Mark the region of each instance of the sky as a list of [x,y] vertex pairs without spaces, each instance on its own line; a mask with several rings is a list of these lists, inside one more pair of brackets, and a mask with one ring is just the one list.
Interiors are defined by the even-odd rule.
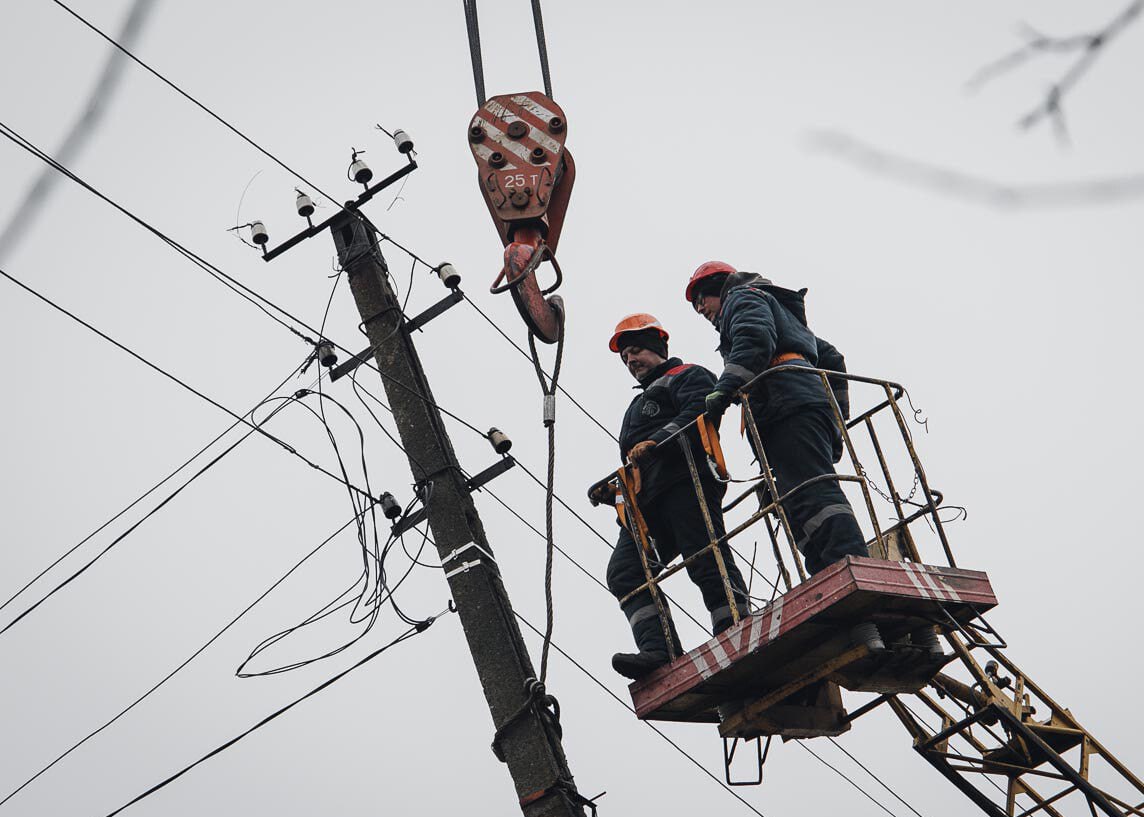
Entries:
[[[1103,26],[1125,2],[612,2],[545,3],[554,97],[564,109],[578,175],[559,248],[569,329],[561,384],[614,431],[634,385],[606,344],[621,315],[649,310],[670,329],[672,353],[717,370],[716,337],[681,296],[688,274],[712,257],[806,288],[812,327],[844,351],[851,371],[904,383],[929,423],[914,433],[931,482],[969,515],[948,528],[959,565],[987,571],[1001,604],[991,616],[1014,660],[1131,768],[1144,768],[1134,715],[1141,569],[1136,470],[1144,442],[1132,418],[1141,390],[1132,360],[1141,343],[1141,197],[999,205],[858,164],[839,144],[854,144],[1012,187],[1140,177],[1144,122],[1137,100],[1144,25],[1127,28],[1065,100],[1070,142],[1014,125],[1071,64],[1068,55],[1047,55],[970,93],[965,84],[983,66],[1020,46],[1019,22],[1062,36]],[[355,147],[381,176],[404,162],[375,124],[411,134],[420,166],[400,192],[376,198],[366,211],[381,230],[431,263],[453,262],[471,299],[520,344],[526,336],[509,298],[488,293],[502,250],[479,193],[465,134],[475,101],[461,4],[370,2],[155,3],[137,36],[138,56],[339,201],[357,195],[344,173]],[[0,639],[0,798],[169,674],[353,513],[344,488],[257,435],[240,446]],[[488,749],[493,729],[456,617],[447,616],[126,812],[135,815],[516,813],[510,777]],[[0,342],[9,352],[0,434],[0,602],[228,427],[232,418],[0,279]],[[86,181],[260,294],[315,326],[348,349],[366,345],[327,236],[317,236],[268,265],[228,229],[261,218],[276,244],[304,226],[293,209],[295,187],[327,199],[137,66],[130,65],[69,167]],[[0,267],[239,414],[283,383],[286,396],[314,379],[289,376],[309,352],[305,343],[118,212],[63,180]],[[343,532],[144,702],[0,806],[0,816],[106,814],[405,631],[389,607],[365,637],[341,654],[286,674],[240,679],[233,672],[263,639],[296,623],[355,583],[362,559],[352,531]],[[602,797],[601,814],[753,813],[561,655],[552,656],[548,688],[560,699],[567,754],[581,792]],[[109,55],[108,45],[49,0],[7,0],[0,9],[0,121],[51,154],[66,139]],[[531,366],[466,303],[430,323],[415,339],[438,402],[477,427],[507,430],[521,465],[542,476],[545,454],[540,395]],[[734,791],[763,815],[913,813],[831,744],[775,744],[762,786]],[[554,641],[623,701],[628,692],[608,662],[631,638],[611,596],[568,560],[556,557]],[[862,718],[839,742],[925,817],[965,814],[970,804],[913,753],[909,737],[887,710]],[[564,398],[558,405],[557,492],[603,536],[614,536],[613,519],[583,499],[586,486],[617,465],[614,442]],[[475,497],[516,611],[543,627],[544,542],[485,493]],[[541,87],[528,3],[482,2],[479,13],[489,94]],[[371,487],[411,500],[409,467],[344,381],[328,388],[361,422]],[[154,496],[106,528],[0,612],[4,625],[154,508]],[[324,652],[362,632],[344,616],[275,646],[251,665],[262,670]],[[0,226],[13,220],[42,165],[7,140],[0,143]],[[324,430],[312,415],[292,405],[266,427],[325,468],[337,467]],[[556,542],[600,580],[610,551],[598,534],[559,508]],[[438,281],[390,243],[381,246],[412,313],[446,294]],[[416,568],[396,595],[404,611],[423,618],[447,607],[448,589],[434,566]],[[489,487],[535,526],[543,528],[544,492],[518,467]],[[667,724],[662,731],[721,779],[721,744],[712,726]],[[496,461],[485,439],[451,421],[459,460],[472,473]],[[130,2],[75,0],[74,9],[107,32],[119,31]],[[352,479],[364,484],[354,426],[327,404]],[[726,438],[734,473],[749,475],[745,445]],[[671,593],[700,614],[698,592],[680,577]],[[867,791],[874,802],[804,749],[811,748]],[[381,394],[372,372],[362,371],[361,386]],[[685,643],[702,636],[680,617]],[[391,571],[411,564],[398,550]]]

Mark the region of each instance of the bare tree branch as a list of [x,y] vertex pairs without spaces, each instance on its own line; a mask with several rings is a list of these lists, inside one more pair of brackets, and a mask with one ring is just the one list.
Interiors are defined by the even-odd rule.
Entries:
[[875,175],[950,196],[1004,209],[1046,208],[1098,204],[1113,204],[1144,197],[1144,172],[1108,178],[1023,185],[1006,184],[896,155],[862,142],[844,133],[836,131],[819,131],[809,135],[809,143],[812,148],[832,155]]
[[1064,37],[1050,37],[1023,23],[1022,34],[1026,41],[1024,46],[983,67],[968,82],[969,89],[977,89],[997,77],[1016,69],[1036,56],[1047,53],[1064,53],[1079,52],[1077,58],[1065,72],[1049,89],[1040,103],[1017,121],[1018,127],[1028,130],[1046,119],[1050,120],[1059,139],[1068,142],[1068,134],[1062,104],[1064,98],[1087,72],[1109,43],[1137,19],[1144,10],[1144,0],[1134,0],[1098,32]]

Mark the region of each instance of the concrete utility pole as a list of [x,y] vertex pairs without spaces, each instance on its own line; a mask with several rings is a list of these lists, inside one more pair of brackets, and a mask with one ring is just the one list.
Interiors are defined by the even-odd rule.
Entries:
[[428,520],[495,726],[504,729],[498,743],[516,787],[523,813],[528,817],[584,817],[584,810],[570,795],[572,777],[557,732],[538,706],[524,708],[531,698],[525,682],[536,677],[477,511],[409,333],[405,331],[399,303],[387,279],[387,268],[366,220],[350,207],[329,227],[383,378],[384,387],[416,481],[433,484],[426,502]]

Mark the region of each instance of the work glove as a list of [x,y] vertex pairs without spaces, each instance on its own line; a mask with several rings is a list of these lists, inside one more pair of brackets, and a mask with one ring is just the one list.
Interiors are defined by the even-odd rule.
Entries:
[[651,440],[645,440],[634,445],[628,452],[628,458],[634,463],[639,463],[648,457],[657,444]]
[[616,495],[611,483],[606,482],[595,486],[589,491],[588,495],[591,502],[596,505],[605,504],[614,506]]
[[732,402],[732,393],[721,389],[708,394],[705,399],[705,413],[713,419],[720,419]]

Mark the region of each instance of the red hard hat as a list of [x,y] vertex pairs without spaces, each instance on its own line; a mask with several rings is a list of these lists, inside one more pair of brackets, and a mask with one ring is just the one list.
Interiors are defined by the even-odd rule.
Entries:
[[686,299],[689,303],[693,302],[694,289],[698,283],[705,279],[718,274],[731,273],[736,273],[737,271],[733,266],[721,261],[709,261],[700,265],[695,271],[690,278],[685,291],[685,295]]
[[646,329],[655,329],[666,343],[669,339],[669,335],[657,318],[647,313],[636,313],[625,317],[618,323],[609,342],[609,349],[613,352],[620,352],[618,341],[620,336],[626,333],[640,331]]

